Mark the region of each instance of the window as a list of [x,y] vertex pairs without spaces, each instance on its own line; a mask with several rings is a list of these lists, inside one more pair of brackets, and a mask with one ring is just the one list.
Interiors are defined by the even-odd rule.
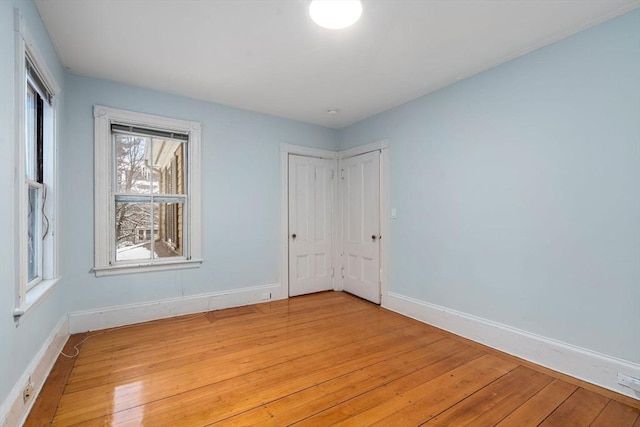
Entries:
[[96,246],[94,270],[97,276],[135,272],[197,267],[201,264],[200,245],[200,124],[196,123],[99,106],[95,106],[95,203],[96,221],[95,240]]
[[[42,243],[48,233],[48,227],[43,227],[43,223],[48,220],[45,210],[45,200],[44,196],[46,188],[43,175],[44,169],[43,151],[44,147],[44,110],[45,98],[50,99],[46,88],[37,77],[37,72],[28,56],[25,60],[26,70],[26,105],[25,118],[26,126],[25,133],[26,137],[25,146],[25,188],[27,195],[27,291],[42,280],[43,248]],[[50,102],[46,101],[49,108]]]
[[16,168],[17,178],[16,197],[16,253],[19,258],[19,266],[14,316],[20,317],[54,286],[57,280],[56,247],[56,130],[55,121],[56,95],[59,90],[25,27],[19,11],[15,9],[16,37]]

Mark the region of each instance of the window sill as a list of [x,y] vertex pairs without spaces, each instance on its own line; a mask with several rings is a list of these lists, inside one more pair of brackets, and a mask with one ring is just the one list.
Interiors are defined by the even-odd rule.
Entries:
[[14,309],[14,316],[18,321],[22,321],[25,316],[44,299],[47,295],[51,293],[61,278],[59,277],[52,279],[44,280],[34,286],[26,292],[24,306]]
[[185,269],[199,268],[203,261],[202,259],[193,259],[191,260],[185,260],[161,262],[144,264],[124,264],[94,268],[94,272],[96,277],[110,276],[117,275],[150,272]]

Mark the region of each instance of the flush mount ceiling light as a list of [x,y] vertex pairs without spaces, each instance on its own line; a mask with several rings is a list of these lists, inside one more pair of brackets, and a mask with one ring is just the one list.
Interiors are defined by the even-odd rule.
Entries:
[[354,24],[360,17],[362,13],[362,5],[360,0],[312,0],[309,7],[309,13],[313,21],[318,25],[324,28],[335,30],[346,28]]

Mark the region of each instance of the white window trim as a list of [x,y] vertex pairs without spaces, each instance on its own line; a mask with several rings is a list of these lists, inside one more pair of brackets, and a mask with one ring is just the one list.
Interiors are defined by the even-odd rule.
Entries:
[[[15,156],[15,216],[14,239],[17,249],[15,261],[17,274],[14,304],[14,318],[20,318],[51,292],[59,280],[58,269],[57,189],[58,185],[57,174],[57,143],[58,139],[57,118],[57,99],[60,93],[60,87],[54,79],[27,28],[20,10],[16,8],[14,12],[14,44],[15,60],[14,64],[15,121],[14,140],[16,145]],[[53,178],[49,183],[47,200],[51,205],[49,224],[51,243],[48,247],[50,252],[49,259],[41,261],[50,263],[48,270],[41,281],[27,288],[27,261],[26,240],[23,236],[27,235],[27,197],[25,175],[25,154],[26,123],[25,108],[26,72],[25,61],[27,54],[40,74],[52,95],[51,110],[52,138],[50,174]]]
[[[200,123],[95,105],[94,108],[95,158],[95,245],[94,272],[97,277],[122,274],[170,270],[199,267],[202,263],[201,246],[201,128]],[[138,263],[116,264],[111,263],[112,244],[111,240],[115,217],[111,200],[112,149],[111,122],[179,132],[189,134],[189,140],[187,146],[187,188],[189,194],[187,212],[188,217],[185,223],[187,235],[187,258],[163,260],[146,261]]]

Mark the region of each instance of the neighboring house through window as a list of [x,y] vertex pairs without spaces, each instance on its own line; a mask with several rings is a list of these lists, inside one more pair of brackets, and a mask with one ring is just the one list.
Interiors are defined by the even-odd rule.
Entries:
[[54,286],[58,278],[56,254],[57,250],[56,209],[56,96],[60,90],[48,70],[36,46],[26,29],[20,11],[15,9],[16,39],[16,128],[16,242],[18,249],[16,253],[19,262],[14,315],[20,317]]
[[200,263],[200,124],[100,106],[94,106],[95,123],[96,243],[95,271],[97,276],[112,274],[180,268],[197,267]]

